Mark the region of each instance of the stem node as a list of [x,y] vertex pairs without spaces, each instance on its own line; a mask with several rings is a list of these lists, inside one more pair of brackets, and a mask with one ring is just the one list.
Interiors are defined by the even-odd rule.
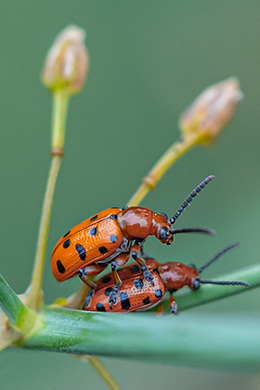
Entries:
[[57,156],[62,157],[64,156],[64,149],[61,147],[53,147],[51,150],[51,154],[50,152],[51,157]]

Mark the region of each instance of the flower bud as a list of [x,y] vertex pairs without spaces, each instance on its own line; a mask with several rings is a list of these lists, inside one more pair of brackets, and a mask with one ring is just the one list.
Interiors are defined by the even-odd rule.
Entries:
[[180,126],[184,137],[198,135],[201,144],[211,144],[216,140],[221,131],[231,119],[234,113],[238,101],[242,99],[243,95],[239,88],[239,83],[236,78],[232,77],[209,87],[201,93],[191,106],[185,111],[180,120]]
[[65,89],[72,94],[80,91],[84,84],[88,68],[89,62],[88,52],[84,44],[85,33],[83,29],[81,29],[76,26],[68,26],[58,35],[48,53],[42,75],[42,79],[45,85],[50,89],[54,91]]

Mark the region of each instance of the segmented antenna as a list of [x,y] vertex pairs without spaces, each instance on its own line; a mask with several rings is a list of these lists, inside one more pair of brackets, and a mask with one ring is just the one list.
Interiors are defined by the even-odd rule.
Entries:
[[239,245],[239,243],[234,243],[227,246],[221,250],[216,254],[208,261],[198,269],[198,272],[199,274],[203,272],[203,270],[207,268],[210,265],[217,260],[224,254],[235,247]]
[[174,224],[177,219],[182,213],[187,206],[192,202],[193,198],[195,198],[201,191],[206,185],[214,179],[214,175],[210,175],[199,184],[190,194],[185,200],[181,206],[177,211],[173,217],[169,220],[171,224]]
[[246,287],[250,286],[250,284],[246,282],[242,281],[223,281],[207,280],[200,280],[200,283],[207,284],[224,285],[241,285]]
[[210,229],[200,228],[184,228],[180,229],[176,229],[170,230],[170,234],[187,233],[203,233],[208,235],[213,236],[215,235],[215,231]]

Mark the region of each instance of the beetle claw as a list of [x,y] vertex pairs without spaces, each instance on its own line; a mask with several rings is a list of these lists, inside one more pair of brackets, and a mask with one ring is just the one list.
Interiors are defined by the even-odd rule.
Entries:
[[172,302],[170,305],[170,309],[171,313],[176,314],[177,314],[177,305],[176,301]]
[[117,301],[117,297],[119,288],[116,285],[112,290],[110,294],[109,302],[110,306],[110,309],[112,309],[112,306],[115,305],[116,305]]
[[94,289],[90,288],[88,291],[88,293],[85,300],[84,306],[89,307],[93,296],[95,291]]

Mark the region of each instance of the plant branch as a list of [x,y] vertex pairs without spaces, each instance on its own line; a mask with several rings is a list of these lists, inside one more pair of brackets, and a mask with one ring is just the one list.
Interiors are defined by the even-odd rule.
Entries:
[[163,363],[190,366],[225,368],[243,368],[258,369],[260,362],[260,334],[258,325],[260,318],[236,315],[221,317],[210,314],[210,316],[184,314],[180,316],[166,316],[156,317],[151,314],[139,314],[131,313],[127,315],[108,313],[91,313],[79,311],[62,309],[44,309],[40,314],[45,325],[36,332],[31,332],[20,342],[20,346],[32,349],[71,353],[80,355],[87,354],[94,354],[106,356],[118,356]]
[[104,365],[102,361],[98,358],[94,356],[88,356],[88,360],[89,362],[98,374],[101,377],[111,390],[119,390],[121,389],[119,385],[116,381],[112,376],[108,370]]
[[54,93],[52,135],[52,153],[51,151],[52,158],[43,205],[39,231],[38,236],[36,252],[34,267],[32,276],[31,287],[29,291],[28,302],[28,306],[34,309],[38,309],[41,305],[41,290],[44,266],[50,219],[51,215],[54,194],[57,178],[59,171],[63,154],[64,137],[65,131],[69,94],[64,90],[59,90]]
[[140,204],[140,203],[150,190],[154,189],[159,181],[171,166],[184,154],[199,143],[201,138],[201,134],[188,136],[174,143],[170,147],[162,156],[158,161],[153,167],[147,176],[143,179],[143,183],[141,185],[129,201],[128,204],[130,206],[136,206]]
[[36,320],[37,314],[32,310],[25,306],[12,289],[2,276],[0,273],[0,305],[2,309],[8,318],[11,326],[17,331],[23,334],[27,333],[33,326]]
[[30,292],[29,290],[28,304],[31,308],[36,309],[40,306],[41,287],[42,283],[43,273],[45,260],[46,248],[48,236],[50,219],[52,207],[54,192],[57,178],[61,162],[61,156],[54,156],[51,162],[51,166],[46,189],[43,206],[41,219],[38,237],[36,253],[34,266],[32,278]]

